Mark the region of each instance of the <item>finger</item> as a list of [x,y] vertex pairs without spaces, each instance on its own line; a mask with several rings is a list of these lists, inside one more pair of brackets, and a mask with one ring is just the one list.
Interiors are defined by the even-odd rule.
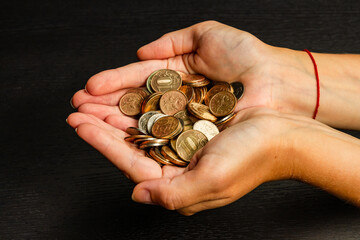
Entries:
[[71,127],[76,128],[80,125],[86,123],[90,123],[110,132],[115,136],[120,139],[122,139],[128,135],[128,134],[123,131],[120,131],[112,126],[108,124],[94,116],[90,114],[76,112],[71,114],[70,114],[68,118],[67,117],[67,122]]
[[77,127],[76,131],[79,136],[100,152],[107,158],[117,167],[131,178],[135,182],[140,182],[146,180],[158,178],[162,177],[162,171],[160,166],[154,161],[144,156],[144,152],[139,150],[127,143],[122,139],[115,138],[110,132],[90,123],[83,123]]
[[121,130],[125,132],[128,127],[138,127],[138,121],[135,119],[128,117],[121,116],[117,114],[113,115],[110,115],[106,117],[104,121],[109,124],[116,128]]
[[159,59],[163,59],[192,52],[196,49],[196,44],[194,44],[195,32],[196,27],[192,26],[187,28],[172,32],[164,35],[160,38],[140,48],[137,52],[138,57],[140,60]]
[[72,99],[72,104],[74,108],[78,108],[81,105],[85,103],[93,103],[106,105],[113,106],[117,106],[119,102],[121,97],[126,93],[127,89],[118,90],[118,91],[112,93],[96,96],[90,94],[86,91],[83,89],[75,93]]
[[173,210],[183,208],[205,200],[211,199],[213,192],[212,186],[205,174],[193,169],[173,178],[164,178],[147,181],[140,183],[134,188],[132,197],[134,201],[151,204],[158,204],[168,209]]
[[190,216],[201,211],[216,208],[221,207],[229,204],[232,202],[230,198],[223,198],[221,199],[212,200],[208,201],[204,201],[187,207],[176,210],[181,214],[186,216]]
[[139,62],[130,64],[119,68],[108,70],[103,71],[91,77],[88,81],[86,85],[86,91],[93,95],[101,95],[113,92],[119,90],[127,88],[135,87],[139,87],[145,85],[145,81],[147,78],[153,71],[167,67],[167,60],[151,60],[149,61]]
[[116,114],[124,117],[125,118],[127,117],[123,114],[121,112],[118,106],[109,106],[100,104],[88,103],[84,103],[78,108],[78,112],[87,113],[87,114],[91,114],[102,120],[104,120],[107,116]]

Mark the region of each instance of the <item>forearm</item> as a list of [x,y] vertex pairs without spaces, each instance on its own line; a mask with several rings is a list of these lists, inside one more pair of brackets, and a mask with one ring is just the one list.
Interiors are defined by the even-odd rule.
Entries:
[[[320,104],[316,119],[333,127],[348,129],[360,129],[360,55],[344,54],[332,54],[312,53],[317,65],[320,82]],[[279,86],[285,94],[284,100],[288,102],[290,106],[286,106],[290,113],[298,113],[306,116],[311,117],[315,108],[316,100],[316,81],[313,63],[307,53],[303,51],[298,51],[282,48],[271,48],[275,57],[274,60],[277,65],[276,70],[273,75],[277,74],[283,80]]]
[[303,132],[301,137],[297,140],[298,148],[301,148],[298,156],[295,161],[294,168],[294,177],[300,180],[319,187],[341,198],[351,202],[360,207],[360,140],[335,130],[321,131],[310,129]]

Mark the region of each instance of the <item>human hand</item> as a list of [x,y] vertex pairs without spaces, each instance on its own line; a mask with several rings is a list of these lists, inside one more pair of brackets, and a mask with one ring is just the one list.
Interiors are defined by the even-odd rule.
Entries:
[[[262,42],[251,34],[214,21],[209,21],[194,25],[188,28],[166,34],[159,39],[139,49],[138,54],[139,60],[145,60],[115,69],[103,71],[91,77],[86,85],[86,90],[81,90],[75,94],[72,100],[73,105],[80,112],[92,114],[105,121],[123,130],[127,123],[133,121],[122,114],[117,107],[119,100],[128,88],[144,86],[146,78],[155,70],[163,68],[173,69],[189,73],[200,73],[213,80],[232,82],[239,81],[245,85],[245,92],[243,97],[236,107],[235,112],[252,106],[265,106],[287,112],[311,116],[315,105],[316,93],[313,75],[308,75],[303,73],[297,56],[293,56],[295,51],[275,50],[270,46]],[[301,53],[308,65],[312,66],[306,54]],[[311,83],[305,83],[308,78]],[[287,74],[291,69],[291,73]]]
[[140,183],[133,190],[133,200],[142,203],[160,205],[171,210],[175,210],[185,215],[191,215],[200,211],[223,206],[235,201],[265,182],[283,179],[295,179],[315,185],[337,196],[360,206],[360,191],[358,187],[360,183],[360,141],[354,138],[307,117],[287,114],[264,108],[251,108],[242,111],[229,123],[230,127],[224,130],[210,141],[193,156],[189,165],[184,170],[168,166],[163,167],[164,174],[161,178],[147,180]]

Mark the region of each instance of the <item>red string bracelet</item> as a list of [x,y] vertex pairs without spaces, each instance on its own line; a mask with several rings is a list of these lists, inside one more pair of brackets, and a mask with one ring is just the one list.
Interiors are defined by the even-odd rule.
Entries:
[[306,49],[303,50],[310,56],[310,57],[312,61],[314,66],[316,79],[317,87],[317,99],[315,109],[313,115],[313,119],[315,119],[318,111],[320,100],[320,82],[317,67],[315,60],[312,55],[310,51]]

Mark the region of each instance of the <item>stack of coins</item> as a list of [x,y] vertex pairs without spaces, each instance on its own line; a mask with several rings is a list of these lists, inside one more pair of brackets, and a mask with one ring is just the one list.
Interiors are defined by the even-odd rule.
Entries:
[[194,154],[216,135],[219,133],[218,126],[225,124],[235,116],[234,111],[238,100],[242,97],[244,90],[242,83],[238,82],[231,83],[212,81],[201,75],[195,74],[189,74],[168,69],[161,69],[151,73],[146,82],[146,87],[129,89],[121,98],[119,103],[119,107],[122,113],[128,116],[139,117],[137,128],[133,127],[129,127],[126,131],[130,136],[125,138],[126,141],[136,144],[139,149],[145,150],[147,156],[155,160],[162,165],[166,165],[187,166]]

